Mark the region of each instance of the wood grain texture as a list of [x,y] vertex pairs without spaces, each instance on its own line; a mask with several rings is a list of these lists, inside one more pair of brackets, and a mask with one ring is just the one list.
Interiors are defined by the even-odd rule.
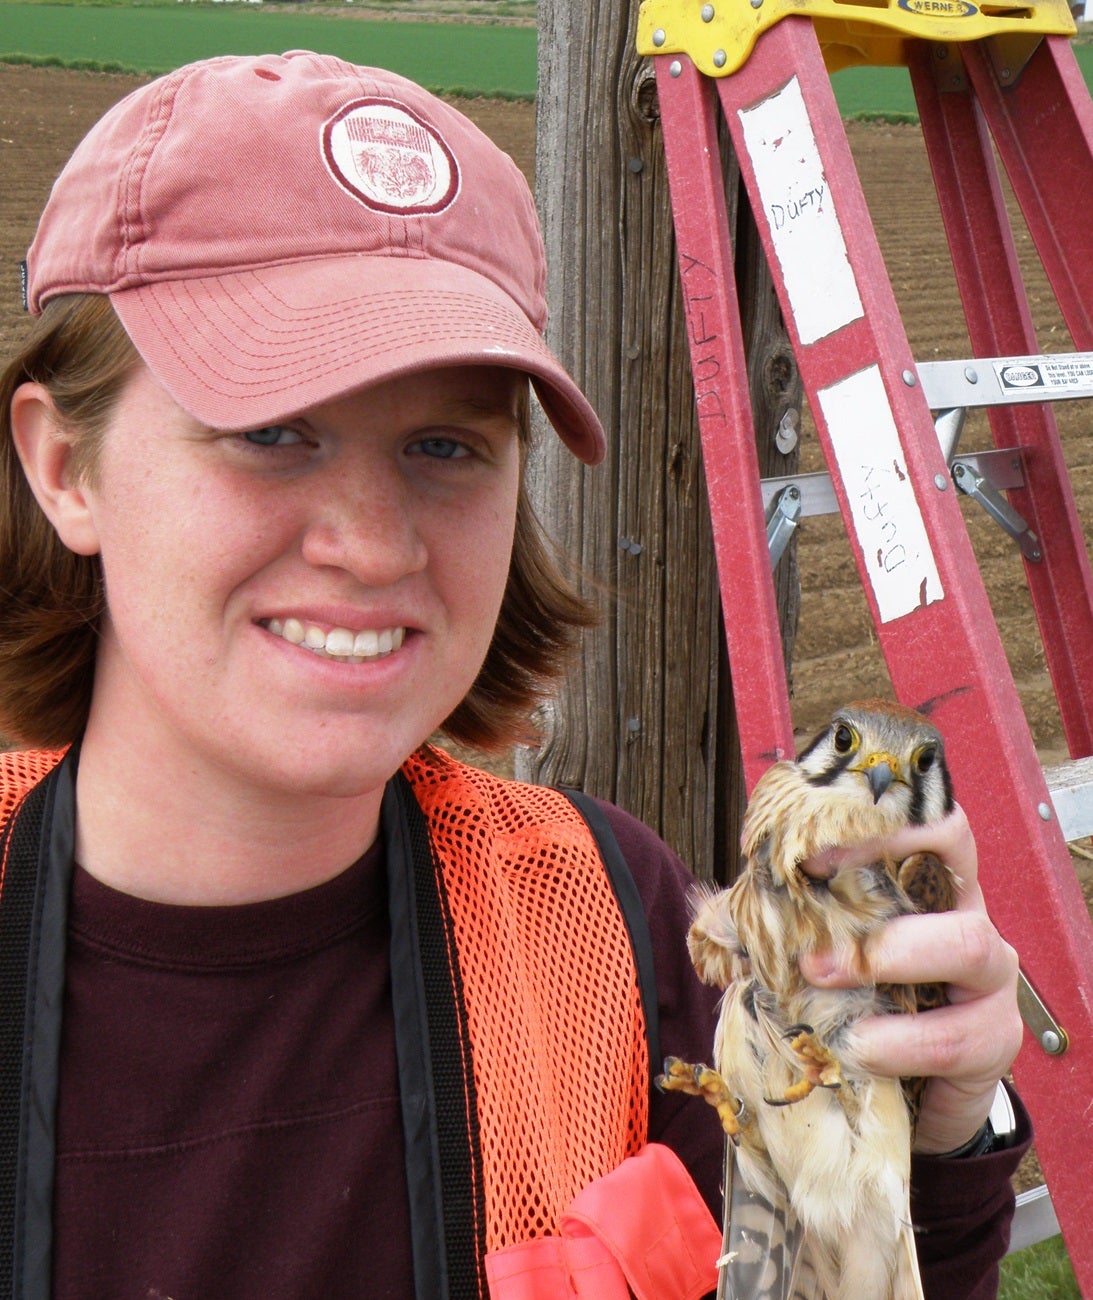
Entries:
[[[543,781],[573,783],[620,804],[655,828],[701,877],[733,875],[742,793],[720,607],[652,67],[634,52],[633,10],[611,0],[576,5],[544,0],[539,5],[539,84],[536,163],[537,193],[548,258],[549,342],[591,399],[605,425],[610,450],[603,466],[590,470],[578,465],[554,437],[542,437],[532,470],[532,488],[543,523],[603,595],[603,623],[587,637],[579,664],[548,712],[543,748],[521,756],[521,774]],[[769,439],[785,406],[795,404],[795,373],[762,263],[752,257],[744,278],[758,426]],[[736,213],[736,168],[724,159],[731,213]],[[795,574],[787,565],[787,607],[795,600]]]

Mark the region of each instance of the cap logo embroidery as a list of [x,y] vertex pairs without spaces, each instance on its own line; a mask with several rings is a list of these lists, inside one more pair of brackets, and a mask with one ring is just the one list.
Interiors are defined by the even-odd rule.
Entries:
[[412,215],[439,213],[453,201],[459,188],[459,168],[451,151],[436,129],[403,105],[387,99],[367,98],[350,102],[324,124],[322,131],[323,159],[336,181],[348,192],[371,209],[389,214]]

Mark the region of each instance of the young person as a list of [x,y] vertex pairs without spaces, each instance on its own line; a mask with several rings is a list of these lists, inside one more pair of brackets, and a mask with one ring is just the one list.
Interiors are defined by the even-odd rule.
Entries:
[[[588,611],[552,561],[524,496],[530,387],[573,454],[594,465],[605,449],[598,418],[543,342],[545,269],[532,199],[515,166],[455,110],[393,74],[303,52],[195,63],[134,92],[92,129],[56,183],[27,260],[27,302],[37,320],[0,384],[4,515],[0,535],[0,732],[19,748],[3,757],[1,944],[4,962],[0,1263],[18,1297],[196,1297],[615,1296],[697,1297],[713,1288],[722,1153],[715,1119],[703,1104],[649,1088],[662,1054],[707,1055],[715,1006],[686,961],[687,872],[653,834],[613,806],[494,779],[426,746],[434,731],[485,749],[510,743],[560,671]],[[1013,1201],[1007,1182],[1022,1145],[994,1152],[983,1120],[1018,1044],[1014,956],[986,919],[968,825],[960,813],[901,844],[940,852],[963,881],[959,911],[893,923],[874,967],[878,980],[947,980],[952,1006],[859,1026],[861,1055],[880,1072],[934,1075],[920,1123],[914,1182],[931,1296],[990,1295]],[[853,983],[836,954],[819,955],[808,973],[816,982]]]

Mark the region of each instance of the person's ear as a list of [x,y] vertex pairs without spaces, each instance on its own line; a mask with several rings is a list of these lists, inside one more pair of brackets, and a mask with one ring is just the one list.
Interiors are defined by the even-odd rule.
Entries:
[[10,411],[10,423],[15,446],[30,486],[43,512],[52,524],[60,539],[70,550],[83,555],[97,554],[101,549],[85,483],[79,482],[74,471],[74,438],[62,420],[48,391],[40,384],[28,382],[19,386],[13,396]]

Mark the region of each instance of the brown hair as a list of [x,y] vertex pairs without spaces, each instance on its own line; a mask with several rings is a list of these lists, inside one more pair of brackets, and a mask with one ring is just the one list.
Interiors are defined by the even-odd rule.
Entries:
[[[99,558],[76,555],[63,545],[39,507],[26,480],[11,436],[10,407],[17,386],[37,381],[50,391],[62,420],[77,433],[75,469],[85,481],[94,481],[101,437],[122,388],[140,358],[104,295],[75,295],[51,301],[0,380],[0,733],[8,740],[47,748],[73,742],[86,725],[92,690],[98,623],[105,604]],[[497,625],[484,663],[471,690],[441,728],[456,743],[488,751],[529,736],[531,712],[566,668],[582,628],[593,625],[596,617],[551,550],[520,480],[512,563]]]

